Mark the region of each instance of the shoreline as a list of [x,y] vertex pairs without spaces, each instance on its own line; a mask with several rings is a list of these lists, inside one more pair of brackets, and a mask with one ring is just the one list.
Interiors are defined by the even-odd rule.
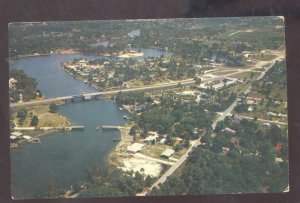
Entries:
[[53,51],[53,53],[33,53],[25,54],[14,56],[13,57],[9,56],[10,59],[17,59],[29,57],[42,56],[54,55],[63,54],[80,54],[80,52],[78,51],[73,50],[75,49],[64,49],[66,50]]

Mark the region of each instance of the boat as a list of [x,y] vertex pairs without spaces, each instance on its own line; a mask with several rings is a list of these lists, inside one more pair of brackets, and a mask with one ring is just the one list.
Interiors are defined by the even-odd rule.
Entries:
[[38,138],[33,138],[29,140],[30,143],[37,144],[41,143],[40,139]]
[[129,117],[125,115],[124,117],[123,115],[123,119],[128,120],[132,119],[130,118]]
[[121,141],[121,138],[116,138],[112,140],[115,142],[120,141]]

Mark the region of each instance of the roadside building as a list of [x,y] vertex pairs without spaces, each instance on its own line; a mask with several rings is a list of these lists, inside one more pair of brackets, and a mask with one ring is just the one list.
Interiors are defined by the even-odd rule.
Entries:
[[167,158],[168,159],[173,155],[175,151],[172,149],[168,149],[164,151],[160,156],[163,158]]
[[144,145],[145,144],[135,143],[131,145],[127,148],[127,152],[135,154],[135,153],[140,152]]

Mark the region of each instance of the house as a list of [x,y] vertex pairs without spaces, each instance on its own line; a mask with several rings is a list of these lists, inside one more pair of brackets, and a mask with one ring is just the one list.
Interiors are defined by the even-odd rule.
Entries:
[[275,147],[275,151],[278,152],[281,150],[283,143],[280,142],[276,144]]
[[87,61],[82,59],[83,60],[79,60],[78,65],[82,66],[83,67],[87,66],[88,62]]
[[166,140],[166,138],[162,138],[164,139],[161,139],[159,143],[161,144],[165,144]]
[[29,142],[32,138],[32,137],[27,135],[23,135],[22,138],[27,141]]
[[155,101],[154,99],[153,104],[158,105],[162,104],[161,103],[160,101],[156,100]]
[[134,111],[140,111],[146,109],[147,106],[143,104],[139,104],[141,105],[138,105],[134,107]]
[[135,143],[131,145],[127,148],[127,152],[135,154],[136,153],[140,151],[141,151],[142,147],[143,149],[144,144],[136,143]]
[[249,105],[251,105],[255,103],[255,101],[253,100],[247,100],[246,104],[247,103]]
[[266,122],[263,124],[265,127],[270,127],[270,123]]
[[198,128],[194,128],[193,134],[196,135],[198,134]]
[[168,159],[173,155],[175,151],[172,149],[168,149],[164,151],[160,156],[163,158],[167,158]]
[[149,136],[144,139],[145,144],[146,143],[152,143],[153,141],[156,142],[156,141],[159,136],[157,135],[151,135]]
[[24,134],[20,132],[12,132],[11,135],[17,137],[18,138],[22,138],[20,137]]
[[270,116],[277,116],[277,114],[272,112],[267,112],[267,115]]
[[278,117],[283,118],[287,118],[287,116],[288,115],[279,113],[278,116]]
[[19,140],[20,140],[20,138],[16,136],[12,135],[10,137],[11,142],[15,142]]
[[249,107],[248,110],[248,112],[252,112],[254,109],[251,107]]
[[228,133],[236,134],[236,131],[230,128],[226,127],[223,131],[230,132]]
[[10,78],[9,81],[9,89],[14,88],[16,83],[17,83],[17,80],[13,78]]
[[233,119],[239,121],[241,121],[241,117],[237,115],[234,115]]

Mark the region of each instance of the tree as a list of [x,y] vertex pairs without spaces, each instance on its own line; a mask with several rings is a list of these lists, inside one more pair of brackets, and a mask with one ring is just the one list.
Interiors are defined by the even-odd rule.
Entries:
[[148,175],[145,180],[145,183],[147,187],[150,187],[152,182],[152,177],[151,179],[150,175]]
[[39,120],[37,116],[35,115],[34,115],[31,120],[31,121],[30,125],[33,126],[37,126]]
[[134,136],[137,132],[137,126],[135,125],[131,127],[133,128],[130,129],[129,135]]
[[49,107],[49,112],[52,113],[56,113],[58,110],[58,108],[56,104],[52,103],[51,103]]
[[201,78],[195,77],[194,81],[195,79],[195,85],[200,85],[201,83]]
[[28,112],[27,111],[25,108],[20,109],[17,113],[17,118],[19,118],[19,124],[23,124],[23,122],[24,122]]

